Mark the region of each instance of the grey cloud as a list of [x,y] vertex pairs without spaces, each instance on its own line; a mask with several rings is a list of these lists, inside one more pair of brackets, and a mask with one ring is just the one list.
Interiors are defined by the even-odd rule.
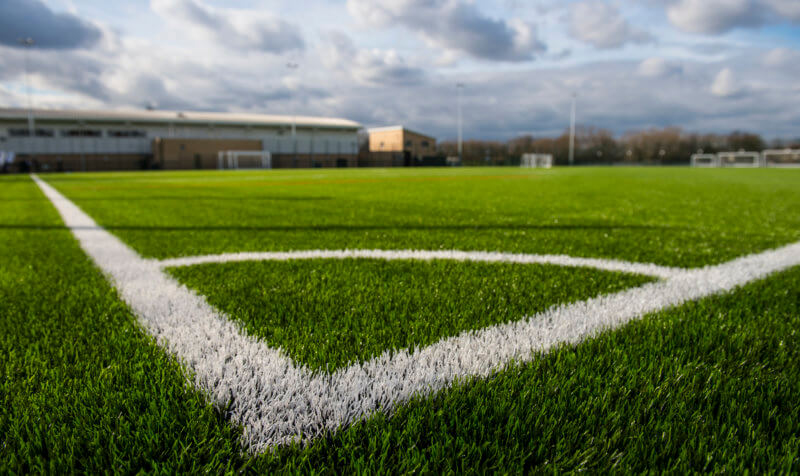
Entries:
[[[29,70],[30,74],[60,89],[79,93],[83,95],[105,100],[110,97],[108,89],[104,84],[101,77],[104,70],[104,65],[91,56],[77,51],[49,50],[43,50],[29,56]],[[0,79],[19,79],[24,73],[24,63],[23,52],[18,49],[5,48],[0,50]]]
[[589,0],[571,5],[570,13],[570,33],[576,38],[600,48],[606,49],[619,47],[629,43],[640,43],[653,41],[653,37],[645,32],[632,27],[623,17],[617,8],[599,0]]
[[356,19],[367,25],[383,27],[393,25],[399,25],[419,33],[429,42],[439,47],[463,52],[480,59],[499,61],[524,61],[533,59],[535,55],[546,50],[546,46],[537,38],[536,29],[531,25],[518,20],[506,21],[490,18],[481,13],[474,4],[458,0],[348,0],[347,4],[350,12]]
[[667,15],[671,23],[680,29],[691,33],[712,34],[720,34],[736,28],[756,27],[765,24],[785,21],[800,22],[800,3],[796,0],[666,0],[667,8]]
[[791,21],[800,22],[800,3],[796,0],[762,0],[780,16]]
[[33,38],[37,47],[47,49],[71,49],[91,46],[97,43],[102,35],[100,30],[89,22],[83,20],[72,14],[52,12],[41,0],[3,0],[0,4],[0,44],[19,46],[18,42],[20,38]]
[[748,27],[760,25],[764,20],[764,11],[755,0],[678,0],[667,7],[667,15],[672,24],[685,31],[693,33],[718,34],[739,27]]
[[213,9],[195,0],[151,0],[151,8],[169,22],[175,22],[192,31],[223,45],[234,48],[253,49],[275,53],[282,53],[293,50],[301,50],[305,48],[305,43],[298,27],[271,15],[260,12]]

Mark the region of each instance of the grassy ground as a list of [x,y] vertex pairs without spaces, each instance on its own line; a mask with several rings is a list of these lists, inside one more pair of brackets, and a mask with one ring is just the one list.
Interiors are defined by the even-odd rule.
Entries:
[[502,322],[512,321],[541,312],[554,305],[586,299],[602,293],[614,293],[652,280],[645,277],[580,268],[567,268],[555,266],[437,261],[431,262],[364,260],[297,260],[285,262],[248,262],[206,265],[172,269],[172,273],[182,282],[206,296],[211,304],[244,323],[249,333],[261,337],[273,346],[284,348],[292,358],[318,370],[333,371],[356,361],[363,361],[389,350],[428,345],[466,330],[479,329]]
[[[390,416],[378,415],[303,447],[289,447],[255,457],[242,452],[236,429],[189,384],[180,366],[137,327],[136,321],[63,227],[54,209],[26,177],[0,178],[0,472],[235,472],[329,472],[640,471],[799,472],[800,460],[800,267],[731,292],[665,311],[575,346],[568,346],[485,380],[465,380],[433,397],[404,404]],[[586,169],[541,171],[469,170],[342,171],[217,174],[101,174],[45,177],[95,218],[144,254],[161,257],[225,251],[347,247],[511,250],[609,257],[687,266],[710,263],[800,239],[800,173],[780,170]],[[468,304],[428,337],[498,319],[523,309],[634,285],[630,276],[535,267],[491,278],[505,285],[528,271],[538,285],[528,304],[520,293],[488,294],[481,277],[487,268],[379,270],[366,268],[355,272],[363,296],[380,291],[374,305],[419,303],[435,291],[385,284],[395,276],[436,282],[442,293],[462,288],[475,290],[457,301]],[[180,277],[208,292],[239,319],[268,317],[256,307],[282,304],[266,297],[265,278],[307,276],[310,264],[251,264],[182,268]],[[308,280],[283,283],[286,292],[309,291],[306,322],[314,306],[333,306],[347,271],[329,262],[312,264],[328,280],[325,286],[302,287]],[[355,326],[372,350],[415,340],[381,340],[382,325],[369,332]],[[217,275],[235,278],[227,291],[208,280]],[[490,300],[492,312],[479,312],[476,295]],[[435,305],[416,316],[438,314]]]
[[229,252],[325,248],[440,249],[500,250],[605,257],[680,266],[694,266],[725,261],[747,253],[800,239],[800,216],[795,209],[800,200],[800,170],[696,170],[677,168],[584,168],[541,171],[501,168],[497,169],[432,169],[313,171],[273,171],[266,173],[224,173],[104,174],[51,176],[48,180],[102,224],[146,256],[161,257]]

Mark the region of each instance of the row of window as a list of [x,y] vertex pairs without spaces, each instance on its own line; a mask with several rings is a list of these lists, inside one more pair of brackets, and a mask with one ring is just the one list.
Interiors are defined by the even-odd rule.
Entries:
[[[103,131],[98,129],[66,129],[59,132],[60,137],[103,137]],[[120,138],[142,138],[147,136],[146,132],[138,130],[108,130],[106,133],[107,137]],[[27,128],[15,128],[7,130],[10,137],[30,137],[30,130]],[[38,128],[34,130],[35,137],[55,137],[55,131],[51,129],[42,129]]]
[[[420,143],[422,147],[429,147],[429,141],[421,141],[421,143]],[[406,140],[405,145],[407,147],[411,147],[413,143],[412,142],[411,140]]]

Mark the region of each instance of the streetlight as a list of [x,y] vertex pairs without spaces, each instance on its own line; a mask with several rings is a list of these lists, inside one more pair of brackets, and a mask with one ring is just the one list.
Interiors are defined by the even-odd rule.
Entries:
[[31,97],[29,82],[29,66],[28,51],[35,43],[32,38],[28,37],[29,38],[22,38],[18,39],[18,43],[23,46],[24,52],[25,85],[27,98],[28,118],[29,137],[34,137],[35,135],[34,131],[35,127],[34,122]]
[[571,110],[570,132],[569,151],[569,166],[574,165],[575,134],[576,110],[576,93],[572,93]]
[[[295,165],[296,167],[297,155],[297,149],[296,126],[296,113],[293,107],[292,109],[292,126],[291,131],[293,146],[293,152]],[[299,69],[299,64],[294,62],[287,62],[286,65],[289,71],[293,71]]]
[[463,164],[463,148],[462,143],[463,137],[462,130],[463,126],[462,115],[462,91],[465,86],[463,83],[457,83],[456,87],[457,89],[457,94],[458,98],[457,102],[458,118],[458,152],[459,162]]

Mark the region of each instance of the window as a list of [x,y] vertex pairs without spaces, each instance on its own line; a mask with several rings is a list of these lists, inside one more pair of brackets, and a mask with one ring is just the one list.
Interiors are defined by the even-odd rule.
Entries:
[[[14,137],[29,137],[29,128],[17,128],[15,129],[9,129],[9,136]],[[35,131],[35,137],[53,137],[55,132],[51,129],[41,129],[37,128]]]
[[102,137],[102,130],[84,129],[70,129],[68,130],[64,130],[60,133],[62,137]]
[[412,145],[412,141],[410,140],[406,140],[405,142],[405,146],[407,147],[411,147]]
[[430,145],[428,141],[422,141],[421,144],[421,146],[426,148]]
[[146,132],[139,130],[109,130],[107,134],[109,137],[122,138],[135,138],[146,137]]

